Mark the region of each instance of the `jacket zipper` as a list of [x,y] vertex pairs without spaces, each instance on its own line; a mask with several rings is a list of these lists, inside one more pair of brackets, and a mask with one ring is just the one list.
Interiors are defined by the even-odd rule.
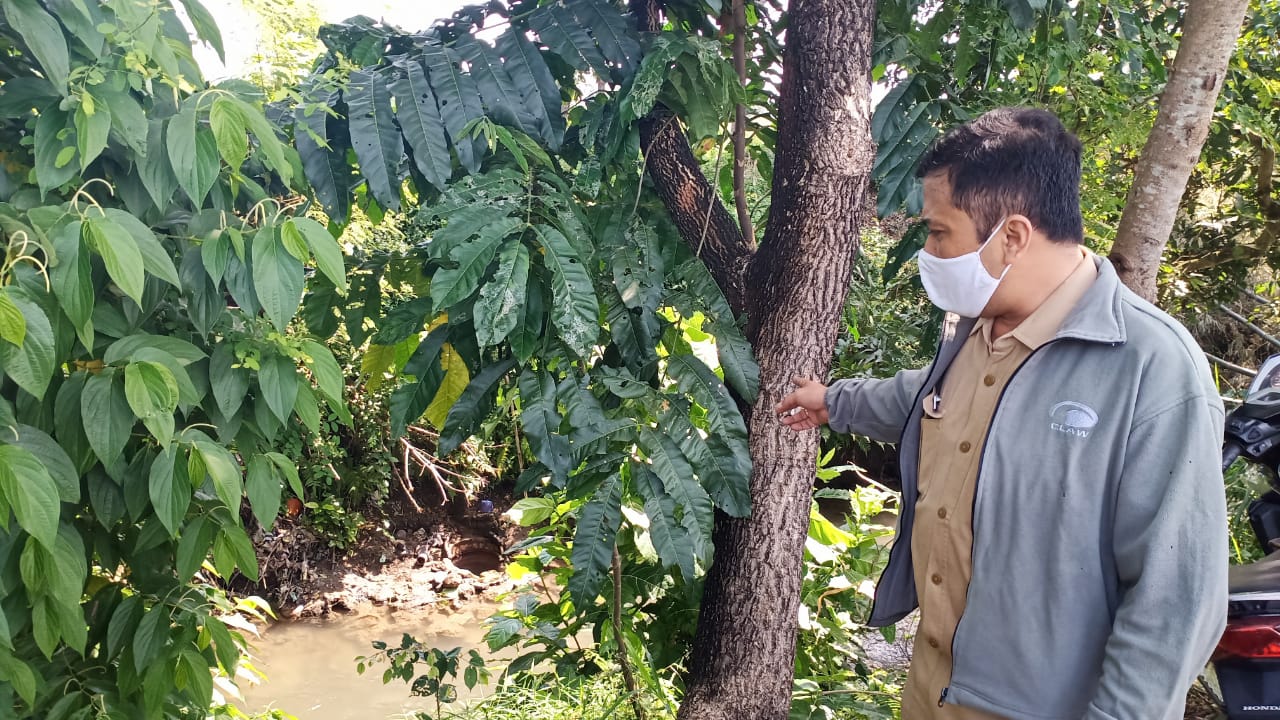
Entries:
[[[1003,386],[995,404],[991,420],[988,425],[982,446],[982,451],[974,481],[974,494],[972,499],[970,520],[971,526],[971,535],[974,539],[973,545],[976,546],[976,505],[978,497],[978,489],[988,444],[998,411],[1009,387],[1020,372],[1040,350],[1064,338],[1053,338],[1031,351],[1011,374]],[[956,639],[960,624],[963,620],[965,612],[963,609],[957,621],[951,644],[952,655],[951,670],[951,677],[953,678],[956,665]],[[943,687],[938,703],[938,707],[942,708],[949,692],[949,685]],[[970,585],[973,581],[973,567],[971,563],[971,576]]]

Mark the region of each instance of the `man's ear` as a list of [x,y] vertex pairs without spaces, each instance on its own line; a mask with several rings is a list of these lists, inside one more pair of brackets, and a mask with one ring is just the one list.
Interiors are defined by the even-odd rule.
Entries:
[[1004,255],[1004,264],[1011,264],[1029,250],[1034,235],[1034,226],[1025,215],[1015,214],[1009,216],[1005,222],[1000,238]]

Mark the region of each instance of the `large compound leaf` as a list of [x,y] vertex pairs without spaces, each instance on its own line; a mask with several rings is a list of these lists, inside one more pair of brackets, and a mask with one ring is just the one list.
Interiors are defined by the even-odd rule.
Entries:
[[571,554],[571,560],[574,570],[567,587],[577,608],[586,609],[592,605],[604,580],[609,574],[618,531],[621,523],[621,479],[615,474],[604,481],[580,512]]
[[471,122],[485,116],[479,92],[472,77],[459,69],[457,55],[453,50],[428,44],[422,51],[428,74],[429,82],[435,93],[444,124],[447,129],[460,163],[471,173],[477,172],[486,147],[482,139],[470,137],[464,131]]
[[483,275],[493,259],[501,242],[522,227],[524,221],[506,215],[481,228],[476,235],[453,248],[449,257],[457,266],[436,271],[431,283],[432,307],[437,311],[444,311],[465,299],[475,292]]
[[475,305],[474,318],[478,343],[483,347],[497,345],[515,329],[520,320],[520,307],[525,301],[530,263],[530,257],[527,247],[516,237],[507,240],[498,254],[498,266],[492,278],[481,289],[479,298]]
[[399,166],[403,151],[403,142],[392,112],[392,96],[381,75],[372,72],[356,71],[351,73],[344,97],[348,110],[348,120],[351,142],[370,191],[382,206],[392,210],[400,210],[399,179]]
[[544,464],[557,480],[563,481],[573,465],[568,438],[560,433],[561,417],[558,411],[554,380],[548,372],[525,368],[519,379],[521,408],[520,421],[537,459]]
[[592,70],[601,78],[611,78],[609,62],[602,54],[585,26],[576,19],[567,8],[557,4],[542,6],[532,13],[529,18],[529,25],[537,32],[539,39],[571,66],[580,71]]
[[468,62],[470,74],[475,81],[482,96],[489,115],[497,122],[516,128],[529,135],[537,135],[537,121],[524,105],[523,98],[505,69],[498,54],[492,47],[468,34],[458,37],[455,46],[462,58]]
[[609,63],[618,69],[624,78],[633,72],[641,57],[640,44],[632,32],[629,23],[615,8],[612,4],[598,0],[568,0],[567,4],[583,28],[588,28],[594,37],[601,53]]
[[687,409],[672,408],[664,417],[662,425],[666,434],[675,440],[680,449],[690,461],[699,480],[718,507],[734,517],[747,517],[751,508],[750,490],[751,460],[748,451],[743,447],[731,445],[718,435],[712,434],[705,437],[689,420]]
[[496,39],[496,48],[503,58],[503,66],[521,95],[521,101],[527,111],[534,119],[538,134],[552,151],[558,151],[563,138],[565,127],[559,86],[538,49],[525,37],[524,33],[511,26]]
[[740,449],[744,455],[748,453],[747,430],[739,409],[721,380],[703,363],[696,356],[689,354],[672,354],[667,359],[667,370],[669,375],[676,380],[681,390],[687,393],[707,410],[707,416],[712,430],[726,441],[729,445]]
[[389,402],[392,436],[397,438],[403,435],[408,425],[414,422],[424,414],[437,394],[444,375],[439,359],[443,347],[448,337],[448,325],[433,331],[417,348],[405,367],[404,372],[415,377],[417,382],[403,384],[393,392]]
[[199,38],[213,48],[221,61],[225,63],[225,53],[221,33],[212,15],[198,0],[180,0]]
[[311,185],[326,214],[336,222],[345,222],[350,209],[351,169],[346,160],[345,150],[348,139],[328,131],[329,116],[328,107],[338,98],[335,92],[321,98],[312,98],[312,103],[295,108],[294,140],[303,168],[304,174]]
[[667,493],[684,511],[680,522],[689,532],[701,560],[705,563],[709,560],[711,531],[713,516],[712,500],[703,487],[695,480],[693,469],[687,458],[671,437],[648,427],[640,427],[638,434],[641,448],[650,461],[650,467],[661,480]]
[[525,301],[517,307],[515,324],[508,336],[513,351],[521,363],[526,363],[535,354],[542,343],[545,315],[543,288],[536,275],[529,275]]
[[630,467],[632,482],[644,501],[645,512],[649,519],[649,533],[661,561],[665,567],[679,567],[686,582],[693,582],[695,573],[695,562],[694,547],[687,530],[676,517],[676,503],[666,492],[660,479],[647,467],[638,463],[632,463]]
[[600,326],[598,317],[599,305],[591,280],[581,260],[566,238],[555,228],[545,225],[537,225],[532,228],[545,252],[544,261],[551,272],[553,297],[552,320],[565,344],[578,355],[585,357],[595,345]]
[[396,100],[396,117],[412,152],[415,165],[426,180],[439,190],[444,190],[452,174],[452,165],[445,125],[433,91],[428,82],[426,73],[421,63],[415,60],[407,60],[399,66],[406,72],[390,86]]

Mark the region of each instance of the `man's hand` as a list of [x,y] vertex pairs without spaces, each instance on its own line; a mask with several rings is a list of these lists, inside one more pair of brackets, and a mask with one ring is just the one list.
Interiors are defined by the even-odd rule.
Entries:
[[828,422],[828,410],[825,401],[826,386],[816,381],[805,378],[796,377],[791,380],[797,389],[786,396],[775,408],[775,412],[779,414],[781,422],[797,432],[816,428]]

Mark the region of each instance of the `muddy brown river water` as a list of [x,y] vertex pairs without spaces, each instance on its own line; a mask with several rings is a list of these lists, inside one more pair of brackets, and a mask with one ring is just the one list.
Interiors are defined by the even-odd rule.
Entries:
[[[492,601],[474,600],[454,611],[443,604],[440,609],[398,613],[382,610],[279,623],[264,632],[254,644],[255,666],[268,677],[262,684],[244,689],[245,701],[239,706],[252,713],[274,708],[293,714],[300,720],[397,720],[416,710],[434,708],[432,699],[411,696],[408,684],[398,681],[384,685],[381,678],[385,662],[357,675],[355,657],[374,653],[371,644],[375,639],[397,644],[404,632],[424,643],[445,650],[460,646],[485,651],[485,620],[500,607]],[[459,684],[460,699],[468,699],[465,687]],[[479,687],[470,697],[479,697],[485,690]]]

